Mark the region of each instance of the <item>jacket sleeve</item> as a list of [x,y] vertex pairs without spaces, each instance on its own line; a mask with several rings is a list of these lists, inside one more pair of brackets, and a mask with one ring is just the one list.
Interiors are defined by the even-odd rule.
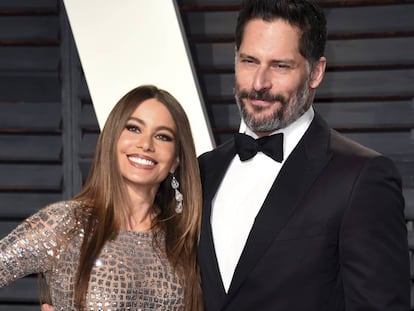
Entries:
[[359,175],[354,185],[343,220],[340,231],[339,253],[341,274],[344,287],[346,311],[369,310],[405,311],[410,309],[410,272],[408,252],[407,234],[404,213],[404,200],[402,194],[400,177],[393,163],[387,158],[380,156],[368,160]]

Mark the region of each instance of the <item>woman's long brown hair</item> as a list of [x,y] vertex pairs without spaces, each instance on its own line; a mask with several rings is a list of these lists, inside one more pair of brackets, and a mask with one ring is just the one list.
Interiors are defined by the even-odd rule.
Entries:
[[165,234],[165,245],[161,245],[166,251],[168,259],[183,283],[184,289],[184,302],[186,311],[202,310],[202,296],[199,273],[196,259],[198,241],[200,229],[202,199],[200,177],[197,159],[189,122],[183,109],[175,98],[167,92],[151,85],[145,85],[134,89],[121,98],[109,115],[98,141],[92,166],[87,180],[81,191],[74,199],[85,203],[85,207],[91,215],[87,220],[83,219],[84,223],[84,240],[80,252],[80,258],[75,287],[75,306],[81,310],[85,307],[85,302],[91,270],[96,259],[107,241],[115,238],[121,228],[126,226],[130,213],[130,206],[123,179],[119,170],[116,149],[118,140],[126,124],[127,120],[141,102],[153,98],[165,105],[171,114],[177,128],[176,152],[179,157],[179,166],[174,174],[180,183],[180,190],[184,197],[182,214],[175,213],[176,202],[173,191],[169,185],[170,177],[163,181],[158,190],[154,204],[157,208],[157,216],[154,220],[152,226],[155,242],[160,233]]

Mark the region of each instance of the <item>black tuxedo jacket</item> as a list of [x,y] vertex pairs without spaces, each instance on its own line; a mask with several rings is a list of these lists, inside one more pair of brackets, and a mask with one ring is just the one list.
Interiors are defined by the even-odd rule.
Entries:
[[[285,311],[386,310],[390,311],[409,310],[410,300],[410,276],[406,229],[403,209],[404,205],[399,174],[391,161],[377,153],[358,144],[330,129],[317,113],[309,128],[283,166],[256,218],[235,271],[228,293],[224,290],[215,253],[210,222],[211,202],[235,153],[234,139],[199,157],[203,188],[204,203],[201,236],[199,246],[199,258],[206,311],[267,311]],[[237,196],[236,192],[227,194]]]

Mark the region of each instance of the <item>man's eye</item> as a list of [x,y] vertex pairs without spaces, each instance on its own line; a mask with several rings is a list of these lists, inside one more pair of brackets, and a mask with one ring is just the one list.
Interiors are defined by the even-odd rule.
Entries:
[[244,63],[254,63],[254,61],[250,59],[242,59],[241,62]]
[[278,64],[277,64],[273,67],[280,69],[288,69],[291,67],[287,64],[280,63]]

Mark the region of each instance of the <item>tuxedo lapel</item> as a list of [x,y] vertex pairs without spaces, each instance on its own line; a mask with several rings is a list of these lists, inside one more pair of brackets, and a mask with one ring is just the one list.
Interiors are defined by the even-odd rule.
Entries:
[[[227,142],[216,149],[215,149],[214,153],[207,154],[206,160],[202,161],[201,165],[206,164],[201,170],[203,189],[203,193],[204,203],[206,203],[204,208],[208,208],[210,213],[211,207],[211,203],[217,191],[232,160],[236,154],[235,143],[233,138]],[[213,155],[212,157],[208,157],[209,155]]]
[[232,139],[214,150],[214,152],[208,153],[200,157],[200,166],[203,188],[203,203],[202,220],[200,241],[198,251],[199,257],[198,261],[202,272],[203,287],[206,300],[209,305],[209,310],[218,310],[225,300],[226,294],[222,281],[214,246],[211,224],[211,216],[212,202],[229,165],[236,153],[235,149],[234,140]]
[[309,188],[329,159],[327,152],[329,139],[329,131],[325,123],[321,120],[319,116],[315,114],[315,117],[306,133],[284,164],[268,195],[265,200],[263,205],[257,216],[235,271],[229,290],[227,298],[228,303],[271,244],[275,238],[288,221],[297,206]]

